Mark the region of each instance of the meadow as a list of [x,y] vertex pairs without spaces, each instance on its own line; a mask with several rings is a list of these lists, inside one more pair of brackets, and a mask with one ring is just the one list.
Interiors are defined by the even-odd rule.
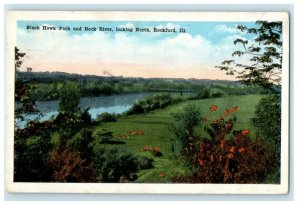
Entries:
[[[184,161],[180,159],[180,155],[176,154],[172,148],[172,144],[176,138],[169,128],[172,120],[172,113],[178,113],[185,107],[188,105],[195,105],[200,111],[202,117],[210,119],[213,119],[223,114],[223,110],[235,106],[239,106],[239,112],[236,112],[237,122],[235,125],[235,129],[250,129],[250,135],[254,135],[256,131],[251,122],[251,118],[254,117],[255,107],[259,101],[264,95],[244,95],[242,96],[230,96],[219,98],[186,101],[173,105],[171,105],[163,109],[158,109],[147,113],[125,116],[120,117],[116,122],[110,122],[101,124],[100,126],[111,130],[115,139],[118,140],[117,137],[127,133],[133,130],[142,130],[144,131],[143,135],[133,135],[128,137],[127,139],[124,138],[118,139],[126,143],[119,145],[109,145],[112,146],[123,146],[125,147],[136,155],[143,156],[154,159],[154,168],[139,171],[137,182],[159,183],[166,182],[171,182],[171,177],[172,177],[178,174],[189,174],[190,171],[187,167]],[[146,151],[141,151],[141,149],[146,146],[160,147],[162,156],[157,157]],[[203,137],[207,137],[206,132],[198,125],[195,130],[195,134]],[[209,108],[212,105],[218,105],[222,112],[211,112]],[[92,129],[99,129],[98,125]]]

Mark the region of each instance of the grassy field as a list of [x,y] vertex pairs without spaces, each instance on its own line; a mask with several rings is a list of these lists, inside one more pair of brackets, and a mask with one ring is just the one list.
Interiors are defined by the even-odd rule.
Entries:
[[[145,131],[144,135],[129,136],[129,138],[122,140],[126,143],[120,146],[127,146],[130,151],[139,155],[150,157],[154,159],[154,168],[142,171],[139,173],[137,182],[159,183],[166,182],[170,182],[170,177],[175,173],[189,172],[187,169],[183,169],[180,160],[176,160],[176,156],[172,150],[172,139],[174,136],[170,131],[171,113],[175,113],[181,111],[187,104],[193,104],[200,108],[201,116],[212,120],[217,118],[221,115],[224,115],[224,111],[227,107],[229,109],[234,106],[239,106],[239,109],[236,113],[237,121],[235,129],[250,129],[253,136],[255,132],[254,127],[251,126],[250,119],[253,117],[256,105],[263,95],[245,95],[243,96],[234,96],[201,100],[186,101],[181,103],[170,106],[164,109],[156,110],[146,114],[133,115],[121,117],[117,122],[105,123],[100,126],[109,129],[114,132],[114,136],[125,133],[131,130],[136,130],[141,129]],[[150,152],[141,151],[141,148],[147,145],[150,146],[159,146],[163,155],[160,157],[156,157]],[[212,104],[220,106],[217,112],[210,112],[209,108]],[[201,130],[197,128],[196,132],[201,135],[203,134]]]

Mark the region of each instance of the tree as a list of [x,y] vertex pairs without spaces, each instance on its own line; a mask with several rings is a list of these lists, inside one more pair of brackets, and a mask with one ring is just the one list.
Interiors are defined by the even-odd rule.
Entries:
[[20,50],[16,47],[15,48],[15,68],[16,72],[18,72],[20,67],[21,67],[21,66],[23,62],[21,59],[26,55],[26,53],[22,53],[18,51]]
[[15,87],[15,102],[17,102],[21,104],[18,106],[16,106],[15,113],[15,118],[20,120],[21,121],[25,120],[25,115],[23,114],[37,114],[40,112],[37,108],[37,100],[30,97],[29,96],[32,91],[35,88],[28,82],[24,82],[23,80],[19,79],[18,80],[18,75],[19,69],[23,63],[22,58],[27,54],[25,53],[21,53],[19,49],[15,46],[15,70],[16,74]]
[[63,85],[63,86],[60,93],[59,112],[62,113],[64,113],[70,115],[75,115],[73,114],[80,110],[79,106],[80,96],[80,91],[78,87],[75,83],[69,82],[68,82]]
[[236,57],[249,56],[250,63],[243,63],[237,62],[232,59],[223,61],[220,66],[215,66],[225,71],[227,75],[236,75],[239,80],[243,83],[247,85],[255,84],[269,89],[276,85],[281,85],[282,56],[282,22],[277,22],[257,21],[256,23],[257,27],[253,28],[249,28],[242,25],[238,25],[237,29],[245,34],[250,36],[255,35],[254,42],[239,38],[232,43],[236,44],[241,44],[243,48],[242,50],[237,50],[232,53],[232,57],[238,56]]

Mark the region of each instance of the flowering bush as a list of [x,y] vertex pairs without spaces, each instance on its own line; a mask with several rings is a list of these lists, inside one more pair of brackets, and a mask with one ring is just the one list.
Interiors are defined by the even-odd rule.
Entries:
[[[197,150],[191,134],[187,132],[190,136],[190,142],[185,150],[189,160],[199,169],[196,174],[188,179],[180,178],[174,178],[173,181],[178,182],[205,183],[258,183],[262,182],[267,174],[272,171],[274,160],[274,154],[271,150],[257,134],[253,140],[249,137],[251,130],[247,129],[236,131],[232,130],[237,119],[233,113],[237,111],[240,107],[236,106],[229,109],[225,109],[224,114],[217,119],[209,121],[204,118],[205,128],[206,132],[210,135],[211,139],[202,139]],[[217,105],[213,105],[209,108],[211,112],[215,112],[219,109]],[[234,136],[228,139],[228,135],[232,135]]]
[[123,139],[127,139],[128,141],[129,137],[129,136],[133,136],[144,135],[145,133],[145,131],[141,129],[140,130],[138,129],[136,130],[130,130],[125,134],[118,134],[115,136],[118,140]]
[[162,156],[162,154],[161,150],[159,146],[151,146],[145,145],[144,147],[139,150],[142,152],[146,151],[150,151],[156,156]]
[[80,154],[69,148],[63,147],[59,147],[50,152],[50,157],[49,161],[50,165],[53,169],[54,172],[52,177],[54,182],[77,182],[94,181],[94,175],[92,167],[92,165],[87,163],[86,164],[86,160],[81,159]]

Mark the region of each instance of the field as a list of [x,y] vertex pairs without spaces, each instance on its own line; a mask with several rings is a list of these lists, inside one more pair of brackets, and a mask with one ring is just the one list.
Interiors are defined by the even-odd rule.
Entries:
[[[125,144],[111,146],[126,146],[129,150],[137,155],[140,155],[150,157],[154,159],[154,168],[143,170],[138,173],[138,178],[136,182],[146,182],[154,183],[169,182],[174,173],[185,173],[191,170],[185,169],[178,157],[172,150],[172,141],[175,136],[170,131],[171,114],[179,112],[188,104],[194,104],[200,109],[201,117],[212,119],[224,114],[224,110],[228,108],[229,109],[234,106],[238,106],[239,108],[238,112],[236,112],[237,121],[235,129],[250,129],[250,135],[254,135],[256,129],[251,125],[250,120],[253,116],[256,104],[264,95],[244,95],[242,96],[232,96],[226,97],[187,101],[183,102],[150,112],[150,113],[126,116],[120,117],[117,122],[104,123],[100,125],[114,132],[114,137],[124,134],[131,130],[144,130],[144,135],[137,135],[131,136],[127,139],[122,139]],[[160,157],[153,156],[151,152],[141,151],[141,147],[148,146],[159,146],[163,155]],[[212,105],[218,105],[219,109],[217,112],[210,112],[209,107]],[[205,134],[198,126],[195,131],[199,136],[205,136]],[[95,127],[97,130],[99,127]]]

